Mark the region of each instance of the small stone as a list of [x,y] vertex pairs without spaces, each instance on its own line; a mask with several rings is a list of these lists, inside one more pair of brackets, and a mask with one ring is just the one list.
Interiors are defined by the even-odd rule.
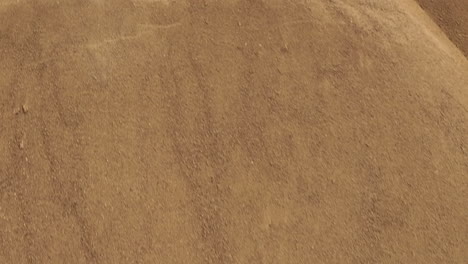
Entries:
[[23,104],[22,107],[22,111],[23,113],[27,113],[29,111],[29,107],[25,104]]
[[24,145],[24,140],[21,140],[19,144],[19,147],[20,149],[24,149],[25,143]]

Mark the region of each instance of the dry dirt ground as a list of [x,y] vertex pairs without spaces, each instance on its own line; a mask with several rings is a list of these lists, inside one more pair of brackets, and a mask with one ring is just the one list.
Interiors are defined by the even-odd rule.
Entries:
[[[440,28],[415,0],[284,0],[168,1],[140,0],[0,0],[0,264],[42,263],[340,263],[468,263],[468,60],[443,32],[463,32],[448,22]],[[445,9],[466,18],[466,4],[461,9]],[[454,15],[443,13],[461,25],[468,25]],[[437,16],[439,8],[423,0]]]

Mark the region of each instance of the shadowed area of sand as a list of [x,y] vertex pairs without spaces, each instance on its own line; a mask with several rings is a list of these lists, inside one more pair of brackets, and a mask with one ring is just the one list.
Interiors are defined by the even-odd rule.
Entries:
[[468,54],[468,2],[464,0],[441,1],[425,0],[418,0],[421,6],[434,20],[448,36],[467,57]]

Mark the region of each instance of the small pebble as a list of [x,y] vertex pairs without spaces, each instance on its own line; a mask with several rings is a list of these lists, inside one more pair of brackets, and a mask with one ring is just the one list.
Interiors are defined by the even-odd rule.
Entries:
[[23,103],[22,108],[23,113],[27,113],[29,110],[28,106],[25,104],[24,105]]

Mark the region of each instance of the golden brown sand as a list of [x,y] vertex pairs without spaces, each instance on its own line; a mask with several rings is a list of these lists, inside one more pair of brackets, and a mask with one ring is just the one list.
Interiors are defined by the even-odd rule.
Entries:
[[[453,34],[466,34],[466,6],[443,9],[424,0],[436,22],[413,0],[208,1],[102,0],[0,0],[0,264],[40,263],[330,263],[468,263],[468,61],[460,50],[466,51],[466,38],[458,38]],[[444,22],[447,16],[461,24]]]

